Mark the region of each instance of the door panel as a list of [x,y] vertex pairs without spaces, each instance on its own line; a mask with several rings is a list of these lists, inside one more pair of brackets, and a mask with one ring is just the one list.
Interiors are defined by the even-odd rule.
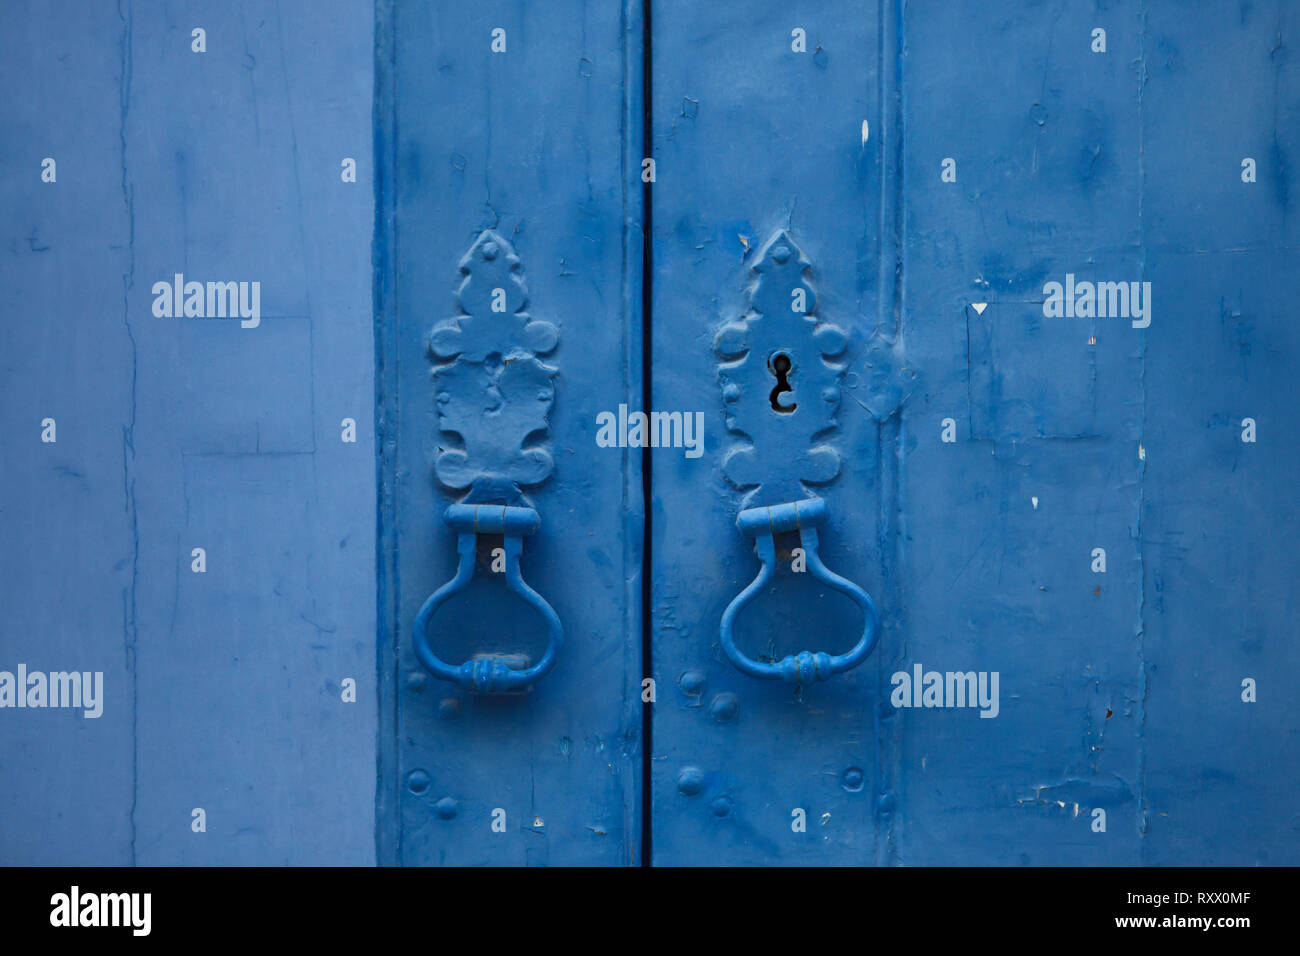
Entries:
[[[907,348],[926,384],[903,411],[906,537],[901,566],[907,649],[890,670],[999,674],[999,706],[995,718],[960,709],[899,709],[897,741],[900,779],[899,857],[913,864],[1130,864],[1138,860],[1142,705],[1140,525],[1143,331],[1118,318],[1045,318],[1042,292],[1045,282],[1140,280],[1140,131],[1135,121],[1140,79],[1122,65],[1138,55],[1134,15],[1120,14],[1109,25],[1110,54],[1091,54],[1088,39],[1096,16],[1087,10],[1028,9],[995,24],[982,11],[907,5],[903,251]],[[1106,839],[1091,839],[1092,808],[1108,813]],[[1105,549],[1106,573],[1092,573],[1094,548]],[[955,158],[955,183],[941,176],[944,158]],[[955,442],[943,441],[944,421],[955,421]]]
[[[636,402],[640,389],[640,182],[627,131],[639,122],[641,61],[638,9],[567,2],[534,9],[506,1],[469,5],[396,3],[380,4],[380,103],[393,117],[380,134],[381,166],[387,169],[379,274],[394,278],[379,290],[384,499],[380,504],[384,555],[382,668],[388,693],[383,817],[380,859],[407,864],[628,864],[637,862],[640,842],[640,471],[637,451],[596,446],[597,412]],[[554,667],[523,694],[493,695],[432,677],[413,652],[413,625],[425,599],[458,572],[458,534],[441,515],[460,500],[535,508],[541,529],[522,538],[521,576],[552,606],[566,633]],[[509,546],[500,535],[480,534],[470,584],[434,612],[427,631],[431,652],[453,665],[485,653],[515,654],[517,666],[537,665],[546,647],[545,620],[493,571],[493,549]]]
[[[881,131],[878,11],[855,3],[805,4],[762,13],[745,4],[654,3],[652,24],[654,151],[659,171],[653,194],[653,408],[704,413],[706,451],[696,460],[673,448],[654,451],[651,620],[658,701],[653,710],[653,859],[656,864],[860,863],[888,859],[887,815],[879,815],[878,713],[881,649],[853,670],[799,692],[783,680],[758,679],[739,672],[720,647],[719,622],[726,606],[760,569],[753,544],[735,526],[745,492],[728,481],[724,459],[751,439],[727,430],[715,337],[722,328],[765,306],[776,313],[750,324],[746,368],[725,372],[741,392],[731,409],[740,428],[781,430],[759,441],[747,466],[764,484],[749,504],[771,504],[802,495],[799,457],[819,443],[838,452],[838,475],[816,488],[828,510],[819,534],[823,562],[879,598],[887,580],[881,545],[892,536],[892,468],[880,462],[897,454],[871,409],[882,411],[905,374],[888,341],[894,335],[892,263],[884,296],[880,290],[881,154],[872,144]],[[736,618],[736,645],[751,658],[779,658],[805,650],[839,654],[852,648],[862,627],[857,606],[810,575],[790,573],[789,536],[779,536],[775,582]],[[837,383],[804,327],[813,320],[843,329],[847,339],[836,429],[814,443],[798,423],[835,411],[820,394]],[[763,371],[776,322],[787,325],[796,365],[790,374],[796,411],[789,415],[772,409]],[[783,233],[811,264],[807,274],[777,266],[769,242]],[[792,290],[805,277],[809,319],[791,312]],[[792,29],[805,30],[807,54],[792,52]],[[868,145],[838,148],[833,143],[856,141],[868,121]],[[805,811],[806,832],[792,832],[795,810]],[[892,644],[887,611],[882,646]],[[865,365],[875,355],[877,380]]]

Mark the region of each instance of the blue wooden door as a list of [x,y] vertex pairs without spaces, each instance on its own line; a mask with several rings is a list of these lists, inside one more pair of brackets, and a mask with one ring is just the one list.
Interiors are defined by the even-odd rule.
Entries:
[[[653,709],[650,808],[654,864],[1292,864],[1300,851],[1293,815],[1259,813],[1293,786],[1300,755],[1294,733],[1263,736],[1262,727],[1295,727],[1294,556],[1297,431],[1287,365],[1294,357],[1295,239],[1287,172],[1296,144],[1295,74],[1285,67],[1286,4],[1245,4],[1189,16],[1177,5],[960,7],[937,3],[698,4],[665,0],[653,4],[653,300],[653,408],[704,412],[705,455],[657,450],[653,462],[650,634],[659,698]],[[813,572],[811,541],[826,568],[864,587],[880,613],[876,646],[862,664],[821,681],[836,656],[851,654],[869,614],[835,578]],[[719,622],[736,606],[733,649]]]

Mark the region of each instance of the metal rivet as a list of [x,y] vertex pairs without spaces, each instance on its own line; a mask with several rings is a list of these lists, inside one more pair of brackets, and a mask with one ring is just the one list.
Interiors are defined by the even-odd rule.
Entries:
[[440,818],[445,819],[450,819],[457,815],[458,809],[458,803],[453,797],[444,797],[435,803],[435,811]]
[[732,808],[732,801],[727,795],[721,795],[713,799],[710,805],[712,811],[714,815],[720,818],[728,816],[731,812]]
[[458,716],[460,708],[460,701],[456,698],[452,697],[442,698],[439,704],[439,715],[444,719],[453,719]]
[[864,786],[865,776],[862,770],[856,767],[850,767],[843,772],[842,779],[842,785],[845,790],[851,792],[858,792],[862,790]]
[[484,259],[490,261],[495,259],[499,252],[499,248],[495,242],[487,242],[482,248],[482,254]]
[[410,772],[407,777],[407,785],[409,790],[415,794],[422,794],[427,790],[431,782],[428,773],[421,769],[417,769]]
[[427,676],[424,672],[418,671],[413,671],[408,673],[406,681],[407,686],[411,691],[419,693],[424,691],[427,681]]
[[735,717],[738,705],[737,696],[732,693],[717,694],[711,705],[710,710],[712,717],[719,722],[726,722],[731,720]]
[[702,790],[704,777],[702,771],[695,767],[685,767],[679,773],[677,780],[678,790],[689,797],[697,794]]
[[705,683],[705,677],[702,671],[693,669],[684,672],[679,679],[679,686],[684,693],[689,696],[698,696],[702,693]]

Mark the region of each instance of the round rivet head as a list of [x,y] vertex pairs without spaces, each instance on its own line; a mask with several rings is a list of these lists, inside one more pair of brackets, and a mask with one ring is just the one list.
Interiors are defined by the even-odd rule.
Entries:
[[407,777],[407,785],[409,790],[415,794],[421,794],[427,791],[431,781],[428,773],[421,769],[417,769],[410,772]]
[[710,709],[711,716],[718,722],[728,722],[735,718],[738,706],[738,701],[736,695],[732,693],[720,693],[713,699]]
[[484,259],[490,261],[494,260],[498,254],[499,248],[495,242],[487,242],[482,248],[482,254]]
[[845,790],[851,792],[858,792],[862,790],[865,782],[865,776],[862,770],[856,767],[850,767],[843,772],[842,779],[842,785]]
[[773,246],[771,253],[772,259],[778,263],[784,263],[790,258],[791,252],[790,248],[783,243]]
[[877,806],[880,813],[884,815],[892,814],[895,804],[893,793],[884,793],[879,796]]
[[711,810],[715,816],[722,818],[728,816],[732,810],[732,802],[729,796],[721,795],[713,799],[710,805]]
[[418,693],[423,692],[427,683],[427,676],[424,672],[418,671],[413,671],[408,673],[406,680],[407,687],[412,691]]
[[678,682],[681,689],[686,696],[698,696],[702,693],[705,683],[705,677],[703,671],[692,669],[684,672],[680,677]]
[[458,716],[460,708],[460,702],[457,698],[451,697],[447,697],[440,701],[438,709],[440,717],[444,719],[452,719]]
[[695,767],[685,767],[679,772],[677,783],[679,791],[685,795],[692,796],[697,794],[702,790],[704,779],[702,771]]
[[738,385],[733,383],[725,386],[723,390],[723,399],[728,403],[737,401],[740,397],[741,391]]
[[458,809],[458,803],[453,797],[444,797],[436,802],[434,808],[438,816],[443,819],[450,819],[456,816]]

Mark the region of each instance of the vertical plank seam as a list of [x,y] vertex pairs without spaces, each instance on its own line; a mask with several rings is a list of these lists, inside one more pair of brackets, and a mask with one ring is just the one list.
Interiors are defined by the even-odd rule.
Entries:
[[[883,605],[881,645],[876,657],[875,740],[875,864],[898,865],[896,826],[898,802],[895,790],[900,777],[901,726],[888,709],[889,675],[905,650],[901,645],[903,604],[899,572],[902,545],[899,527],[903,512],[902,490],[903,412],[901,405],[896,414],[880,422],[877,429],[878,494],[878,537]],[[904,115],[902,105],[903,14],[896,0],[880,0],[878,11],[878,96],[881,148],[878,233],[879,243],[876,331],[899,340],[903,334],[902,317],[904,288],[903,235],[903,137]]]
[[[396,224],[391,214],[395,176],[393,146],[396,138],[394,21],[395,7],[391,0],[376,0],[374,9],[373,146],[375,178],[375,217],[372,240],[375,377],[375,417],[377,504],[376,521],[376,635],[377,719],[375,812],[374,829],[376,864],[397,865],[400,861],[400,793],[396,761],[397,745],[397,551],[395,503],[397,428],[396,348],[394,338],[394,290],[388,281]],[[387,415],[390,400],[394,404],[393,415]]]

